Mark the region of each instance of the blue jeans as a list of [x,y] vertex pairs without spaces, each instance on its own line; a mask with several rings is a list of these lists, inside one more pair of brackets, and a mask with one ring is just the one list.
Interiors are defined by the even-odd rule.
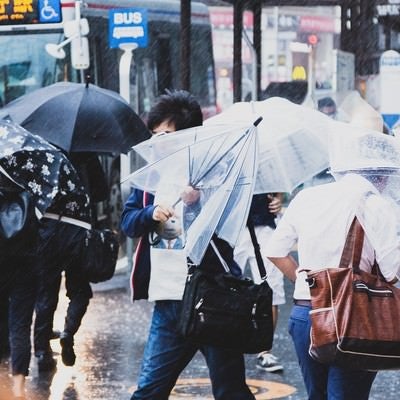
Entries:
[[299,363],[308,395],[309,400],[364,400],[368,399],[370,390],[373,382],[376,376],[376,372],[344,370],[344,369],[319,363],[313,359],[309,354],[311,320],[309,316],[310,307],[300,306],[294,305],[289,320],[289,332],[293,340]]
[[199,349],[205,357],[209,371],[214,399],[219,400],[255,400],[254,396],[250,391],[245,381],[245,370],[243,354],[220,348],[208,346],[201,346],[190,343],[181,336],[177,329],[181,307],[181,301],[157,301],[154,306],[152,321],[142,363],[137,389],[132,396],[131,400],[147,399],[152,400],[167,400],[180,374],[194,356]]

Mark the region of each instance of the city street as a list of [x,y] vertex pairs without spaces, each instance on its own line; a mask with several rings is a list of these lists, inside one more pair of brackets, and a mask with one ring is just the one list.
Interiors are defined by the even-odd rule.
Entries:
[[[49,376],[39,374],[33,357],[31,365],[31,376],[27,379],[28,400],[117,400],[129,399],[134,387],[139,369],[143,347],[145,343],[151,310],[151,304],[141,301],[131,304],[129,296],[128,278],[126,274],[118,274],[111,281],[96,285],[94,295],[80,330],[76,336],[76,345],[77,361],[75,367],[64,367],[59,354],[60,347],[57,341],[53,341],[53,346],[57,359],[57,371]],[[292,284],[286,283],[287,304],[280,307],[280,317],[274,343],[273,353],[278,356],[284,366],[284,373],[268,373],[256,368],[256,355],[246,355],[248,383],[251,387],[256,399],[283,399],[302,400],[307,399],[291,341],[287,333],[286,324],[291,305],[290,298],[292,291]],[[201,354],[198,354],[182,374],[169,399],[212,399],[207,370]],[[400,385],[397,371],[380,372],[375,382],[370,399],[375,400],[398,400]],[[1,390],[9,390],[8,366],[3,363],[0,368],[0,400],[10,400],[9,396],[1,394]],[[64,312],[67,303],[64,290],[60,294],[60,305],[56,315],[55,328],[62,328]]]
[[[0,400],[129,400],[135,390],[154,305],[144,300],[131,302],[127,257],[119,257],[114,278],[92,286],[94,295],[73,342],[77,359],[74,366],[63,365],[59,338],[50,342],[57,364],[53,372],[40,372],[32,349],[29,377],[22,379],[29,363],[29,328],[34,301],[45,337],[50,335],[46,310],[54,311],[54,296],[59,270],[68,275],[68,293],[77,301],[68,324],[63,325],[69,301],[63,279],[53,330],[63,331],[64,360],[72,365],[71,336],[80,321],[90,293],[88,283],[103,280],[89,275],[114,264],[117,250],[131,259],[140,235],[145,239],[136,255],[135,289],[163,299],[180,292],[179,267],[187,259],[200,266],[214,236],[226,242],[214,246],[215,255],[228,261],[224,244],[239,243],[240,228],[268,226],[266,237],[299,190],[307,189],[295,200],[266,255],[281,258],[297,240],[301,257],[300,268],[351,266],[354,272],[369,265],[389,282],[400,277],[400,136],[400,0],[0,0],[0,260],[0,328],[5,328],[7,317],[12,334],[14,393],[27,395],[15,398],[12,393],[12,370],[7,347],[7,329],[0,330]],[[344,319],[358,322],[355,332],[345,332],[347,342],[371,346],[371,341],[388,348],[387,360],[398,360],[390,343],[399,343],[400,312],[389,314],[386,307],[371,297],[394,303],[398,298],[386,287],[359,280],[352,287],[372,308],[339,294],[351,311],[339,308],[332,294],[333,307],[315,307],[315,319],[324,323]],[[283,371],[271,373],[257,367],[257,354],[245,354],[247,382],[256,399],[308,400],[292,339],[287,331],[294,285],[286,279],[286,304],[280,306],[272,353],[283,366]],[[173,400],[213,399],[208,369],[200,351],[178,378],[169,398]],[[370,400],[396,400],[400,398],[400,366],[399,370],[379,372],[371,389]],[[37,353],[41,358],[41,369],[54,365],[46,340],[42,348],[36,331]],[[308,299],[309,288],[298,279],[295,291],[299,301]],[[295,281],[293,264],[284,258],[283,267]],[[314,387],[332,385],[312,376],[309,380]],[[375,362],[383,356],[368,350],[368,358]],[[197,308],[208,306],[205,296],[195,302]],[[324,292],[325,286],[311,284],[312,290]],[[255,317],[262,307],[250,302]],[[249,239],[243,250],[254,250]],[[333,387],[334,397],[346,397]],[[325,338],[332,334],[318,333],[314,337]],[[232,392],[237,390],[230,372]],[[346,349],[351,358],[358,350]],[[337,184],[317,187],[337,179]]]

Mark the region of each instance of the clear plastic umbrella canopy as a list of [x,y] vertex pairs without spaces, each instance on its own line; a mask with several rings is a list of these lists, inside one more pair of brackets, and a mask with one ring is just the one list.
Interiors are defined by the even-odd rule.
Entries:
[[255,193],[284,192],[291,192],[299,185],[325,169],[329,166],[328,146],[329,140],[329,134],[336,130],[334,121],[319,111],[303,106],[295,104],[285,99],[276,97],[262,101],[254,102],[242,102],[234,103],[231,107],[219,114],[205,121],[204,125],[210,127],[220,125],[249,123],[259,117],[263,118],[257,128],[259,147],[258,171],[255,186]]
[[[336,179],[349,174],[358,174],[361,178],[357,182],[368,182],[360,186],[359,194],[366,198],[360,204],[367,204],[374,198],[386,205],[385,210],[400,222],[400,139],[362,127],[356,127],[347,123],[335,121],[316,110],[294,104],[282,98],[272,98],[264,101],[237,103],[222,113],[206,121],[204,126],[153,138],[133,148],[148,162],[147,166],[130,176],[129,179],[134,186],[153,193],[167,193],[175,205],[179,203],[180,194],[185,186],[190,185],[201,191],[200,206],[195,215],[189,210],[186,215],[186,247],[188,256],[198,263],[214,232],[234,246],[239,233],[247,219],[249,204],[254,193],[289,192],[304,181],[328,167],[332,170]],[[381,230],[375,229],[377,220],[368,219],[361,205],[359,216],[372,242],[382,240]],[[262,121],[254,128],[248,129],[261,115]]]
[[[331,171],[336,180],[350,175],[357,175],[362,178],[354,182],[359,182],[361,199],[357,212],[359,218],[372,244],[385,240],[385,229],[379,221],[379,215],[372,215],[366,211],[373,201],[382,204],[379,208],[381,213],[389,213],[392,219],[396,219],[398,235],[400,236],[400,140],[395,137],[363,128],[355,127],[348,124],[339,124],[343,127],[335,135],[331,135],[329,150]],[[351,189],[355,190],[354,185],[359,185],[355,183]],[[369,186],[364,183],[368,182]]]
[[[256,130],[254,126],[232,126],[217,129],[206,127],[193,128],[155,137],[134,147],[134,150],[149,162],[146,166],[135,172],[126,178],[134,187],[156,194],[159,198],[168,199],[169,203],[176,209],[183,205],[182,215],[184,232],[183,239],[187,255],[195,264],[199,264],[214,233],[234,246],[246,221],[253,192],[257,165],[258,148]],[[195,204],[189,205],[182,204],[181,194],[189,185],[200,192],[199,200]]]
[[158,135],[132,148],[149,164],[127,178],[134,187],[160,195],[176,206],[179,204],[180,194],[186,186],[190,185],[201,191],[200,202],[201,206],[194,219],[192,210],[185,208],[183,213],[186,249],[188,255],[195,263],[199,262],[214,232],[234,246],[246,222],[252,195],[256,193],[281,192],[290,192],[302,183],[329,166],[328,147],[329,132],[334,130],[331,119],[316,110],[297,105],[281,98],[274,98],[261,102],[250,102],[237,103],[227,110],[217,116],[207,120],[203,126],[165,135]]
[[340,121],[349,123],[354,126],[357,126],[361,128],[370,129],[381,133],[383,129],[383,119],[381,114],[377,111],[364,99],[363,99],[358,91],[355,90],[348,93],[340,103],[338,109],[338,114],[336,119]]

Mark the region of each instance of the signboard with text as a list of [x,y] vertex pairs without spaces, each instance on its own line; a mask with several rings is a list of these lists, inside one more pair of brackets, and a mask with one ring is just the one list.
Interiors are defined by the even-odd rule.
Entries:
[[377,0],[376,11],[377,9],[378,16],[396,16],[400,15],[400,0]]
[[0,0],[0,25],[24,25],[58,23],[62,22],[61,5],[61,0]]
[[139,47],[146,47],[148,40],[148,26],[147,9],[133,8],[125,8],[123,9],[113,9],[109,11],[109,44],[110,48],[118,48],[122,44],[130,43],[135,44]]
[[333,87],[334,91],[339,92],[346,92],[351,91],[355,89],[355,58],[354,54],[340,50],[333,50],[335,57],[334,57],[333,80]]

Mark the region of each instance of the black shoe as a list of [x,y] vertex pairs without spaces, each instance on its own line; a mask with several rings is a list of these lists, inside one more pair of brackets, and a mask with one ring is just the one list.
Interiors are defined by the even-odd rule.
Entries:
[[73,346],[74,344],[73,336],[66,332],[62,332],[60,336],[60,342],[62,350],[61,351],[62,360],[65,366],[73,366],[75,363],[76,357]]
[[44,353],[37,356],[38,362],[38,368],[39,372],[48,372],[53,371],[57,368],[56,367],[57,362],[56,361],[50,353]]

